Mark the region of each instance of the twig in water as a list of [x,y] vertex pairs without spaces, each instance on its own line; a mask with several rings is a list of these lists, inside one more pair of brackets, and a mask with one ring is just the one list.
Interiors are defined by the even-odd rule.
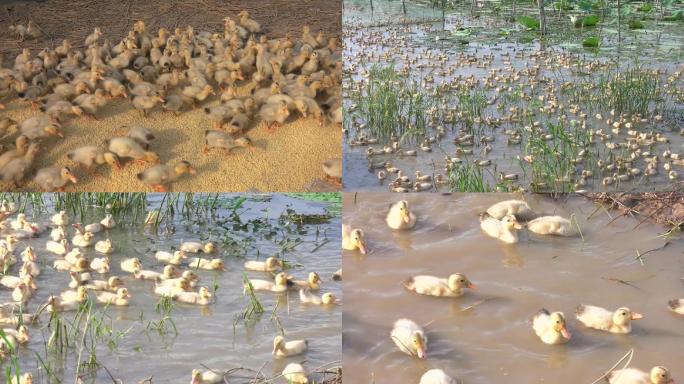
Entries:
[[628,367],[631,362],[634,353],[634,349],[631,349],[619,360],[607,371],[604,374],[590,384],[595,384],[607,377],[607,375],[614,371],[617,366],[628,357],[629,357],[622,369],[624,369]]
[[609,281],[615,282],[629,286],[639,290],[641,290],[642,289],[633,284],[628,281],[616,278],[606,277],[600,277],[603,279]]

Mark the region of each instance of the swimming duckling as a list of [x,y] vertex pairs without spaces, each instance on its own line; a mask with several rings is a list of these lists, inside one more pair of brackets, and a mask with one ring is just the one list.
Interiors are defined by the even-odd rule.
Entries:
[[286,379],[288,383],[297,384],[308,384],[308,380],[306,371],[304,367],[300,364],[296,363],[290,363],[282,370],[282,376]]
[[79,286],[73,290],[67,290],[60,293],[60,300],[65,301],[76,301],[80,303],[84,302],[87,297],[87,289],[83,286]]
[[205,133],[205,143],[203,149],[203,153],[208,153],[210,148],[221,148],[225,150],[226,154],[230,154],[232,149],[239,147],[247,148],[251,150],[256,149],[249,138],[245,137],[241,137],[235,138],[231,135],[222,131],[212,130],[207,130]]
[[179,292],[172,296],[173,299],[180,302],[188,304],[207,305],[211,303],[212,299],[212,295],[208,288],[209,287],[201,287],[198,292]]
[[112,292],[116,292],[117,290],[123,286],[123,281],[120,277],[116,276],[112,276],[107,280],[93,280],[88,282],[83,285],[87,290],[104,291],[104,290]]
[[310,292],[308,289],[300,289],[299,292],[300,300],[302,303],[319,305],[327,305],[336,304],[338,300],[335,297],[332,293],[328,292],[319,297]]
[[21,344],[27,344],[30,340],[30,336],[28,328],[26,325],[21,325],[17,328],[3,328],[3,331],[6,337],[11,337],[15,339],[16,343]]
[[273,349],[272,354],[278,357],[288,357],[297,355],[302,354],[306,352],[308,348],[308,340],[303,339],[301,340],[296,340],[286,341],[283,336],[278,335],[274,338],[273,345]]
[[535,213],[524,200],[505,200],[490,206],[486,211],[488,215],[500,221],[505,215],[514,215],[518,221],[527,221],[536,217]]
[[674,384],[674,379],[672,379],[669,370],[662,366],[657,366],[652,368],[650,372],[648,373],[635,368],[618,369],[610,372],[605,376],[609,384]]
[[19,277],[10,275],[2,275],[0,278],[0,285],[4,286],[4,287],[12,289],[16,288],[19,284],[24,283],[25,285],[33,290],[37,290],[37,286],[35,283],[34,278],[31,274],[27,274]]
[[562,344],[566,343],[570,340],[571,336],[567,329],[564,314],[561,312],[555,312],[551,313],[543,307],[533,318],[533,328],[537,336],[546,344]]
[[316,291],[320,289],[320,285],[319,284],[321,280],[319,275],[315,272],[310,272],[308,275],[307,280],[291,280],[293,289],[304,288],[311,290]]
[[544,235],[573,236],[577,233],[573,227],[571,221],[560,216],[541,216],[527,223],[527,227],[529,231],[539,234]]
[[111,239],[107,238],[107,239],[99,241],[95,244],[95,251],[100,252],[98,253],[108,254],[113,253],[114,249]]
[[358,250],[363,254],[367,254],[367,249],[365,244],[365,240],[364,233],[360,228],[352,229],[349,225],[343,224],[342,229],[342,249],[349,250]]
[[104,228],[109,229],[113,228],[117,225],[113,217],[113,215],[108,213],[105,216],[100,222],[100,223]]
[[460,297],[465,293],[464,289],[467,288],[474,289],[475,287],[468,279],[465,275],[458,273],[452,274],[447,278],[443,278],[427,275],[414,276],[406,280],[403,284],[408,290],[415,292],[419,294],[443,297]]
[[210,370],[203,372],[197,369],[193,369],[191,376],[191,384],[215,384],[224,383],[224,374],[215,372]]
[[212,254],[216,252],[217,248],[213,242],[208,242],[205,244],[198,242],[183,242],[180,247],[180,250],[184,252],[195,253],[199,253]]
[[82,303],[82,301],[74,300],[65,301],[67,300],[60,300],[58,296],[51,295],[48,299],[46,308],[48,313],[57,312],[73,311],[78,310]]
[[155,258],[159,261],[163,263],[174,265],[179,265],[183,262],[181,261],[186,258],[185,252],[181,251],[176,251],[172,253],[163,251],[157,251],[155,254]]
[[682,315],[684,315],[684,299],[673,299],[668,302],[668,308],[675,313]]
[[399,349],[401,351],[411,356],[415,356],[421,359],[427,359],[427,338],[422,327],[413,321],[408,319],[403,318],[396,321],[390,335],[393,341]]
[[58,255],[62,255],[62,256],[67,254],[67,248],[68,248],[66,239],[63,239],[59,241],[53,241],[51,240],[46,242],[46,249],[47,251]]
[[98,302],[110,305],[119,306],[126,306],[129,304],[129,300],[130,296],[126,288],[118,288],[116,293],[105,291],[96,291],[95,295]]
[[105,274],[109,273],[110,269],[110,262],[108,257],[103,257],[101,258],[94,258],[90,263],[90,269],[96,272],[101,274]]
[[391,205],[389,209],[388,213],[386,217],[386,222],[389,227],[393,229],[410,229],[414,227],[416,223],[416,217],[414,213],[409,210],[409,206],[408,201],[402,200]]
[[[158,284],[175,278],[178,276],[178,272],[177,268],[173,265],[165,265],[161,273],[156,271],[139,269],[134,272],[134,276],[136,279],[149,280],[153,280],[158,283]],[[167,285],[173,285],[172,283]]]
[[167,296],[172,297],[180,293],[186,292],[191,289],[189,281],[185,278],[181,278],[172,285],[168,284],[156,284],[154,290],[155,294],[163,296]]
[[134,257],[135,258],[130,258],[122,260],[120,264],[121,268],[124,272],[134,273],[142,269],[142,265],[139,259]]
[[33,377],[32,373],[28,372],[25,372],[17,378],[17,376],[16,375],[12,376],[12,377],[9,384],[34,384]]
[[632,311],[628,308],[622,307],[613,312],[601,307],[581,304],[577,307],[576,314],[576,318],[587,327],[618,334],[627,334],[631,332],[632,328],[631,324],[632,320],[642,319],[644,315]]
[[447,375],[443,370],[439,369],[430,369],[422,375],[419,384],[457,384],[456,380]]
[[188,260],[189,267],[194,269],[215,270],[225,271],[226,269],[223,260],[217,258],[209,260],[196,257],[198,258],[192,258]]
[[[276,274],[274,281],[263,280],[259,279],[250,279],[249,284],[251,285],[253,290],[258,291],[285,292],[292,284],[287,278],[283,272]],[[248,286],[245,283],[244,290],[246,290]]]
[[142,172],[137,174],[137,178],[144,183],[152,186],[156,192],[166,192],[168,184],[176,180],[181,176],[186,173],[193,175],[196,175],[196,170],[186,160],[182,160],[173,166],[169,163],[165,164],[156,165]]
[[517,243],[518,241],[517,229],[522,229],[522,225],[519,224],[514,215],[505,215],[501,221],[488,216],[481,218],[481,229],[489,236],[510,244]]
[[93,244],[94,236],[91,232],[86,231],[82,233],[76,233],[72,239],[72,244],[77,247],[88,247],[92,245]]
[[275,257],[268,257],[265,261],[261,262],[262,261],[248,261],[244,263],[244,268],[247,270],[266,272],[271,272],[275,271],[279,268],[283,268],[283,261]]

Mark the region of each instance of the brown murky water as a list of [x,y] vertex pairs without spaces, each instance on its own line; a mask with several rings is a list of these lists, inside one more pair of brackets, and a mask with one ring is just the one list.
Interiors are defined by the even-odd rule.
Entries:
[[[600,376],[631,348],[635,351],[631,366],[646,369],[657,364],[669,366],[675,380],[683,380],[684,320],[667,310],[667,299],[684,296],[684,284],[679,280],[684,273],[683,242],[672,237],[667,248],[644,255],[642,266],[635,255],[662,246],[667,240],[657,236],[664,228],[645,223],[639,226],[637,219],[621,218],[611,222],[611,216],[589,201],[577,196],[558,201],[539,195],[526,195],[525,199],[536,211],[577,217],[584,237],[560,238],[532,236],[522,231],[519,244],[508,245],[486,236],[479,229],[478,214],[492,204],[516,196],[503,194],[405,195],[359,193],[345,194],[343,221],[365,230],[370,253],[363,257],[354,252],[343,251],[345,308],[343,318],[343,353],[346,383],[417,383],[427,369],[439,368],[467,383],[590,383]],[[582,302],[614,308],[625,305],[645,315],[645,319],[636,322],[631,335],[614,335],[586,329],[574,318],[575,307]],[[445,276],[457,272],[465,273],[477,287],[458,300],[420,296],[406,290],[399,284],[410,275],[425,274]],[[427,361],[400,353],[389,337],[393,322],[404,316],[426,326],[428,340]],[[565,312],[573,338],[567,345],[545,345],[535,336],[529,319],[542,307]],[[407,198],[418,218],[417,228],[408,232],[394,232],[386,226],[384,219],[388,203]],[[462,309],[484,299],[484,303],[467,310]],[[605,279],[622,279],[632,286]]]

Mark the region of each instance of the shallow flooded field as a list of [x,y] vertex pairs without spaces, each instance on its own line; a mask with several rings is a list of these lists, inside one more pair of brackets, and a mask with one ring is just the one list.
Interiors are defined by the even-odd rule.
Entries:
[[[131,205],[115,216],[117,227],[96,234],[95,240],[111,239],[114,247],[109,275],[92,274],[95,280],[119,275],[131,296],[129,306],[108,306],[95,303],[89,317],[87,311],[61,313],[58,317],[63,328],[56,331],[56,322],[44,311],[36,324],[29,326],[30,343],[18,347],[17,361],[20,371],[33,373],[34,383],[73,382],[77,375],[87,383],[111,382],[112,377],[127,383],[136,383],[149,378],[155,383],[190,382],[191,370],[223,372],[231,370],[226,377],[230,383],[257,382],[287,382],[280,374],[288,363],[302,363],[312,373],[309,379],[321,382],[335,376],[321,372],[340,366],[342,306],[301,304],[297,290],[284,293],[259,292],[243,294],[243,278],[273,280],[271,273],[245,271],[243,264],[248,260],[262,261],[271,256],[280,257],[289,268],[286,273],[305,281],[309,272],[317,272],[321,278],[321,293],[330,292],[341,299],[341,282],[332,280],[332,274],[340,268],[339,198],[337,194],[317,194],[316,201],[277,194],[244,195],[216,194],[148,194],[142,205]],[[162,300],[153,292],[154,281],[134,279],[133,274],[121,271],[120,263],[124,258],[138,257],[144,269],[161,272],[165,264],[154,259],[156,250],[172,251],[187,241],[213,242],[219,247],[214,257],[224,261],[226,271],[195,270],[201,279],[196,287],[207,286],[214,296],[214,302],[205,306]],[[42,273],[36,278],[38,290],[28,303],[26,313],[35,313],[50,297],[67,289],[69,273],[55,271],[51,266],[58,257],[45,251],[50,229],[38,238],[26,239],[15,245],[16,256],[28,245],[36,249]],[[99,221],[104,215],[104,207],[75,202],[57,206],[67,211],[72,223],[81,221],[85,224]],[[288,339],[308,339],[309,347],[307,354],[277,359],[272,354],[274,337],[280,334]],[[32,210],[30,201],[26,206],[28,220],[42,224],[49,222],[55,208],[49,195],[44,195],[44,210]],[[0,289],[0,302],[12,302],[12,290]],[[103,256],[89,247],[83,249],[89,259]],[[144,225],[147,212],[152,212],[151,225]],[[11,360],[5,359],[5,368],[16,369]],[[20,264],[7,271],[16,275]],[[189,269],[186,260],[178,269]],[[75,230],[68,226],[69,240]],[[3,198],[11,199],[17,195],[6,194]],[[71,199],[67,193],[60,200]],[[24,207],[25,197],[17,208]]]
[[[684,273],[683,244],[681,238],[660,236],[668,229],[618,215],[579,196],[555,200],[539,195],[523,195],[535,212],[572,218],[581,227],[581,235],[573,237],[547,237],[520,231],[520,243],[508,245],[481,232],[478,214],[497,202],[521,196],[504,194],[405,195],[410,208],[417,218],[416,228],[405,231],[390,230],[385,223],[388,205],[399,200],[399,196],[388,193],[346,193],[344,197],[343,222],[364,231],[368,252],[365,256],[356,251],[342,251],[346,277],[344,288],[345,300],[343,344],[343,362],[348,367],[345,380],[361,383],[417,383],[427,370],[437,368],[465,383],[590,383],[597,379],[632,348],[634,352],[629,366],[649,371],[653,365],[667,366],[676,382],[684,375],[681,364],[684,335],[684,318],[668,311],[668,300],[684,296],[684,285],[680,279]],[[613,310],[624,305],[644,315],[644,319],[634,321],[632,334],[618,335],[586,328],[575,319],[575,310],[579,303],[602,306]],[[431,297],[409,292],[401,283],[417,274],[445,277],[453,273],[463,273],[476,286],[458,298]],[[427,359],[423,360],[401,353],[390,338],[393,323],[400,318],[408,318],[424,326],[427,338]],[[541,308],[564,312],[571,338],[565,345],[544,345],[535,334],[530,320]]]
[[[405,14],[399,2],[375,1],[372,13],[367,1],[345,1],[345,74],[346,112],[344,149],[346,190],[433,191],[566,191],[663,190],[679,185],[682,174],[680,153],[683,141],[680,130],[684,117],[684,102],[682,68],[682,21],[653,20],[647,15],[638,15],[647,28],[634,30],[622,24],[619,40],[615,20],[605,14],[598,27],[574,27],[572,21],[590,14],[577,11],[549,12],[549,35],[543,40],[508,16],[512,11],[502,4],[497,14],[490,4],[473,14],[458,7],[442,10],[410,2]],[[594,37],[601,39],[598,48],[582,47],[585,40]],[[532,8],[517,8],[517,15],[533,14]]]

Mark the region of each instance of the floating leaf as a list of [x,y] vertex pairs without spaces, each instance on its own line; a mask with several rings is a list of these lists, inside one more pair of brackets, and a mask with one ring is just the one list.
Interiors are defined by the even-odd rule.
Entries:
[[540,21],[535,18],[528,16],[523,16],[525,15],[521,16],[518,16],[517,19],[518,23],[519,23],[528,29],[533,30],[539,30],[540,26]]
[[587,16],[581,17],[576,19],[574,24],[576,28],[596,26],[598,23],[600,19],[598,15],[589,15]]
[[599,46],[600,40],[597,36],[589,36],[591,37],[587,37],[582,43],[583,46],[589,48],[594,48]]

